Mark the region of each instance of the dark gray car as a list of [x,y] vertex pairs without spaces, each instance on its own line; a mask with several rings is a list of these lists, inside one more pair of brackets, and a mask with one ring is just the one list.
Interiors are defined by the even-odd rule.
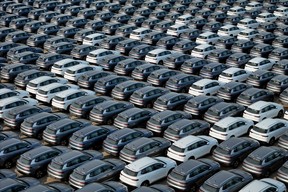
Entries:
[[177,75],[181,72],[175,70],[167,69],[158,69],[160,70],[153,71],[148,77],[147,82],[150,83],[155,86],[164,86],[170,77],[175,76],[173,75]]
[[124,146],[124,147],[120,152],[120,159],[126,162],[130,163],[134,161],[143,157],[150,156],[157,156],[163,154],[170,147],[171,143],[170,141],[160,137],[153,137],[149,138],[139,138],[131,142]]
[[180,70],[186,73],[191,74],[199,74],[200,70],[206,65],[209,63],[206,59],[198,58],[192,58],[190,59],[185,61],[181,66]]
[[23,153],[17,161],[17,163],[16,167],[19,172],[25,175],[32,175],[36,177],[37,178],[42,178],[46,173],[47,167],[53,158],[64,153],[66,153],[71,150],[66,147],[57,146],[55,147],[42,146],[36,148],[32,150],[26,151],[28,152]]
[[[135,79],[135,80],[146,81],[148,77],[152,72],[162,68],[166,68],[164,66],[158,65],[148,63],[146,64],[140,65],[136,67],[135,68],[132,72],[131,77]],[[139,45],[134,48],[138,47],[143,46],[145,45]],[[132,50],[133,52],[133,49]]]
[[187,102],[189,100],[193,97],[192,95],[184,93],[180,93],[170,92],[171,93],[166,93],[166,94],[159,97],[157,99],[154,103],[153,106],[154,109],[159,111],[172,110],[182,110],[184,106]]
[[[257,101],[261,101],[259,100],[266,101],[273,101],[274,99],[274,93],[265,89],[253,88],[249,88],[241,93],[238,97],[236,101],[237,103],[242,105],[246,107]],[[281,96],[280,94],[280,98],[281,100]]]
[[75,47],[71,50],[70,55],[75,59],[80,59],[85,60],[87,55],[92,51],[96,50],[96,47],[95,46],[87,45],[76,45],[78,46],[73,46]]
[[242,53],[238,52],[236,53],[235,53],[229,56],[226,61],[226,65],[230,66],[231,67],[236,67],[243,68],[247,62],[253,58],[248,54],[246,53]]
[[10,64],[3,67],[0,73],[1,75],[1,79],[4,79],[10,81],[14,81],[17,75],[21,73],[29,70],[36,69],[37,67],[33,65],[19,63],[17,64]]
[[57,179],[66,180],[68,179],[70,174],[72,173],[74,169],[87,162],[96,159],[101,159],[103,158],[103,154],[97,151],[91,150],[81,151],[73,150],[66,153],[60,155],[52,159],[48,166],[48,170],[47,171],[49,176]]
[[86,185],[80,189],[79,189],[75,192],[101,192],[107,190],[113,192],[128,192],[128,188],[123,184],[119,182],[111,181],[107,181],[109,182],[97,183],[91,183],[87,185]]
[[47,54],[43,54],[37,59],[36,64],[38,66],[42,69],[50,70],[54,63],[63,59],[70,58],[70,56],[62,54],[54,53],[49,53]]
[[238,96],[244,91],[252,87],[251,85],[243,83],[237,82],[233,82],[233,81],[224,85],[218,90],[217,95],[219,97],[227,101],[236,101]]
[[13,138],[18,138],[18,136],[15,132],[11,131],[1,131],[0,136],[0,142],[1,142],[8,139]]
[[52,182],[54,183],[44,184],[39,184],[35,186],[29,188],[23,191],[24,192],[38,192],[40,191],[45,192],[43,191],[48,192],[54,192],[58,191],[65,192],[72,192],[75,190],[72,187],[66,184],[58,182]]
[[194,83],[199,80],[203,78],[200,77],[195,75],[183,74],[179,74],[174,76],[173,76],[169,78],[169,79],[166,83],[165,88],[170,89],[172,91],[184,93],[189,91],[189,87]]
[[0,180],[0,191],[22,191],[29,188],[30,187],[40,184],[40,181],[38,179],[30,177],[23,177],[21,178],[13,179],[9,178],[3,179]]
[[129,100],[130,96],[137,90],[150,85],[151,84],[149,84],[145,82],[141,82],[130,80],[117,84],[113,89],[111,95],[114,99],[123,100]]

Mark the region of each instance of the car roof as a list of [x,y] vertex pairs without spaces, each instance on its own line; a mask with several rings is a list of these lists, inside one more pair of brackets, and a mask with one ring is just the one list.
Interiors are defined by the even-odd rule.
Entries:
[[120,116],[128,117],[132,116],[141,112],[144,111],[143,109],[134,107],[135,108],[131,108],[120,113],[122,115]]
[[254,126],[256,126],[260,128],[265,130],[268,129],[275,124],[280,122],[284,122],[280,119],[276,119],[268,118],[269,119],[265,119],[261,121]]
[[222,127],[227,127],[235,123],[236,122],[240,121],[238,120],[243,120],[243,118],[239,117],[241,118],[233,117],[224,117],[226,118],[219,120],[221,121],[216,122],[215,125]]
[[75,89],[66,89],[68,90],[61,91],[61,92],[56,94],[58,97],[65,98],[70,95],[78,92],[81,92],[81,90]]
[[137,172],[150,165],[154,164],[158,162],[156,159],[149,157],[144,157],[142,158],[137,160],[133,162],[126,166],[126,168],[130,169],[129,170]]
[[95,159],[93,160],[92,160],[74,169],[74,171],[78,171],[77,172],[82,174],[86,174],[93,170],[95,170],[95,168],[97,168],[107,163],[107,162],[101,160]]
[[54,114],[46,112],[40,112],[42,113],[38,113],[25,119],[25,121],[34,122],[38,121],[39,120],[49,116],[54,115]]
[[30,160],[31,160],[42,154],[47,153],[49,151],[53,150],[53,148],[46,146],[41,146],[37,147],[33,149],[28,151],[21,155],[21,156]]
[[150,142],[154,140],[153,139],[145,137],[140,137],[142,138],[139,138],[131,142],[126,145],[125,144],[125,148],[131,149],[133,150],[137,150],[143,146],[149,143],[152,143]]
[[[36,106],[24,105],[20,106],[19,106],[10,110],[9,113],[13,114],[17,114],[30,109],[33,108],[38,108]],[[2,88],[1,91],[3,90]]]
[[229,68],[223,71],[223,72],[231,74],[237,73],[236,72],[244,70],[244,69],[234,67],[230,67],[232,68]]
[[229,139],[224,141],[221,143],[220,144],[221,147],[229,149],[233,149],[236,145],[237,146],[242,143],[246,141],[244,138],[238,137],[240,138],[234,137],[230,138]]
[[202,165],[207,165],[201,161],[197,160],[189,160],[182,163],[174,168],[173,172],[179,173],[181,175],[186,175],[188,174],[197,167],[201,166]]
[[265,60],[268,60],[266,58],[260,57],[256,57],[248,61],[250,62],[259,63]]
[[22,142],[23,141],[15,138],[11,138],[6,140],[5,140],[1,142],[0,143],[0,148],[1,150],[15,144]]
[[96,131],[97,130],[102,129],[102,127],[98,126],[90,125],[88,126],[87,126],[73,133],[75,135],[78,137],[83,137],[91,133],[92,132]]
[[63,118],[65,119],[61,119],[47,126],[48,128],[49,126],[49,129],[57,130],[61,128],[66,125],[68,125],[76,121],[68,118]]
[[200,36],[209,36],[214,34],[216,33],[210,32],[203,32],[205,33],[201,33]]
[[64,164],[69,161],[83,155],[83,152],[76,150],[72,150],[68,152],[63,154],[63,155],[55,157],[53,160],[55,162],[59,163]]
[[258,101],[248,106],[248,108],[255,109],[256,110],[260,110],[269,105],[274,104],[273,102],[262,101]]
[[166,49],[162,48],[159,48],[155,49],[149,52],[149,53],[158,54],[163,52],[164,51],[168,51]]
[[77,60],[75,60],[70,58],[67,58],[60,60],[56,62],[55,63],[55,64],[62,65],[75,61]]
[[99,54],[103,52],[109,51],[110,50],[99,48],[101,49],[97,49],[90,52],[90,53],[95,54]]
[[55,79],[55,78],[48,76],[43,76],[39,77],[28,82],[35,83],[40,83],[51,79]]
[[207,180],[206,181],[205,183],[209,183],[209,185],[216,186],[218,187],[222,185],[229,179],[236,176],[235,175],[235,174],[229,171],[227,171],[223,170],[215,174]]
[[218,82],[216,80],[206,79],[202,79],[198,81],[197,81],[194,83],[192,84],[200,86],[204,86],[212,82]]
[[213,46],[209,44],[201,44],[197,46],[194,48],[203,49],[204,49],[208,47],[209,47]]
[[91,67],[95,67],[91,65],[81,64],[77,64],[79,65],[75,65],[71,67],[70,66],[68,70],[72,71],[76,71],[84,68]]
[[265,158],[271,154],[272,153],[280,149],[280,148],[272,146],[273,147],[270,147],[262,146],[258,148],[251,153],[249,154],[249,158],[250,157],[261,160]]
[[173,145],[181,148],[185,148],[190,145],[190,144],[195,143],[199,141],[202,141],[203,139],[199,137],[193,135],[190,135],[186,136],[173,143]]
[[267,189],[265,188],[272,186],[269,183],[261,181],[262,180],[254,180],[251,182],[243,188],[243,190],[256,191],[260,191],[264,189]]
[[53,83],[49,84],[40,88],[41,90],[46,91],[50,91],[52,89],[56,88],[60,86],[66,86],[64,84],[58,83]]

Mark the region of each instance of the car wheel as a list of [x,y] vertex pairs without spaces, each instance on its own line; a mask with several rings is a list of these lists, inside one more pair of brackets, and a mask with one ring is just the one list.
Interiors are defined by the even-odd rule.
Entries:
[[270,171],[268,169],[263,175],[263,177],[268,178],[270,175]]
[[13,165],[12,161],[6,161],[4,164],[4,168],[9,169],[10,169],[14,166]]
[[239,165],[240,164],[239,160],[234,160],[236,161],[232,162],[232,166],[233,168],[237,168]]
[[45,174],[43,170],[37,170],[35,173],[35,177],[38,179],[43,177]]
[[43,134],[39,133],[36,135],[36,139],[41,140],[42,140],[42,135]]
[[65,140],[62,140],[60,144],[63,146],[69,145],[67,144],[69,143],[67,139],[63,139]]
[[284,113],[281,109],[281,112],[280,110],[277,116],[278,118],[282,118],[284,114]]
[[195,158],[196,157],[193,156],[189,157],[189,160],[192,160],[190,159],[194,160]]
[[162,60],[158,62],[159,65],[163,65],[163,61]]
[[270,145],[274,145],[275,141],[275,138],[274,137],[270,139],[269,144]]
[[190,191],[192,192],[196,192],[197,191],[197,187],[198,186],[194,185],[190,187]]
[[108,119],[107,122],[108,125],[112,125],[113,124],[113,120],[112,119]]
[[143,182],[142,182],[141,186],[149,186],[149,181],[145,181]]
[[211,155],[216,148],[216,146],[213,146],[210,151],[210,153]]

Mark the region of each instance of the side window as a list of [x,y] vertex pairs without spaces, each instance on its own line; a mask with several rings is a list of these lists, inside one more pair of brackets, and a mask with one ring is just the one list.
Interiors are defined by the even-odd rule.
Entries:
[[154,165],[152,165],[146,168],[141,171],[141,174],[145,174],[153,171],[153,169]]

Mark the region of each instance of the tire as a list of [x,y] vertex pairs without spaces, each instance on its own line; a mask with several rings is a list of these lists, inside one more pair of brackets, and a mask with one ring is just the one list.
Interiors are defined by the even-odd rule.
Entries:
[[4,164],[4,168],[9,169],[10,169],[14,166],[13,165],[12,161],[6,161]]
[[237,168],[240,164],[239,160],[234,160],[236,161],[232,162],[231,166],[234,168]]
[[211,155],[216,148],[216,146],[213,146],[210,151],[210,153]]
[[158,62],[159,65],[163,65],[163,61],[162,60]]
[[277,116],[278,118],[282,118],[284,114],[284,113],[281,109],[281,112],[280,110]]
[[268,178],[270,175],[270,171],[268,169],[263,175],[264,178]]
[[195,183],[194,185],[190,187],[190,192],[196,192],[197,191],[197,187]]
[[145,180],[147,181],[142,182],[141,186],[149,186],[149,181]]
[[189,157],[189,160],[194,160],[195,158],[196,157],[193,156]]
[[114,124],[113,123],[113,121],[114,120],[111,119],[107,120],[107,124],[110,125]]
[[69,143],[67,139],[63,139],[65,140],[62,140],[60,144],[63,146],[67,146]]
[[43,138],[41,133],[39,133],[36,135],[36,139],[41,140],[43,139],[41,138]]
[[35,177],[38,179],[42,178],[45,174],[46,173],[42,170],[37,170],[35,173]]
[[274,146],[275,141],[276,141],[274,137],[272,137],[269,142],[268,144],[272,146],[273,144]]

